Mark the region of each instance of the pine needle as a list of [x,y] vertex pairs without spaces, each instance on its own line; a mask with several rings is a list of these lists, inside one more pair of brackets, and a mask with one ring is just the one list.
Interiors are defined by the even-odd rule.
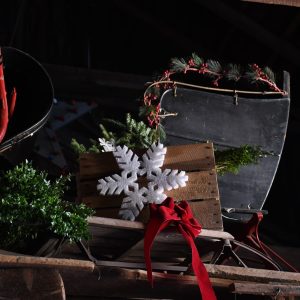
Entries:
[[265,156],[271,154],[261,150],[259,146],[254,147],[247,145],[240,146],[242,147],[223,150],[224,151],[216,150],[215,152],[216,168],[219,175],[223,175],[226,173],[230,173],[237,174],[242,166],[245,166],[251,164],[257,164],[259,159]]
[[192,53],[192,59],[195,65],[195,67],[199,68],[203,62],[203,59],[196,54],[197,53]]
[[264,67],[263,72],[264,70],[264,72],[272,82],[275,82],[276,79],[275,78],[274,72],[268,67]]
[[242,69],[240,65],[234,64],[229,64],[227,70],[225,77],[229,80],[235,81],[237,82],[242,76]]
[[208,69],[212,72],[214,73],[221,74],[222,72],[222,67],[220,63],[218,61],[209,59],[210,60],[207,60]]
[[172,58],[171,60],[170,67],[170,71],[175,72],[184,72],[188,65],[188,64],[185,59],[181,58]]

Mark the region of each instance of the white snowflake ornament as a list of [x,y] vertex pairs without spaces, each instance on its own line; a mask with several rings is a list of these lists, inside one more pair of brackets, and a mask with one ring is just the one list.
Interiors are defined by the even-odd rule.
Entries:
[[[119,166],[122,171],[121,176],[117,174],[112,175],[98,181],[97,189],[103,195],[107,194],[111,195],[115,194],[119,195],[122,191],[126,196],[123,200],[119,214],[121,218],[133,221],[139,214],[145,204],[152,203],[161,204],[167,197],[164,191],[186,186],[188,178],[184,171],[165,169],[163,172],[161,168],[163,165],[167,149],[160,143],[152,145],[142,157],[142,161],[139,161],[139,157],[130,150],[129,150],[127,146],[122,147],[118,146],[113,153]],[[140,187],[137,181],[138,176],[146,175],[146,177],[148,182],[147,187]]]

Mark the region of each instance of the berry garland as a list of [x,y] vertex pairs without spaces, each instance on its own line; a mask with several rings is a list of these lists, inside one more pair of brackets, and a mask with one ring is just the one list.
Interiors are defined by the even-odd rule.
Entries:
[[[212,80],[212,84],[215,88],[217,90],[220,80],[225,79],[236,82],[244,78],[251,83],[256,83],[261,84],[269,89],[274,94],[286,95],[286,91],[282,90],[276,85],[273,71],[268,67],[261,68],[256,64],[249,64],[244,72],[243,69],[240,65],[234,64],[229,64],[224,67],[217,61],[211,59],[205,60],[194,53],[189,59],[179,58],[175,58],[171,59],[170,69],[165,71],[156,81],[150,83],[145,91],[143,99],[143,105],[140,112],[141,116],[146,116],[150,127],[158,129],[160,122],[160,105],[159,100],[161,93],[167,89],[175,88],[179,82],[172,80],[173,75],[178,74],[196,73],[209,78]],[[248,93],[258,93],[256,92],[250,92],[244,91]]]

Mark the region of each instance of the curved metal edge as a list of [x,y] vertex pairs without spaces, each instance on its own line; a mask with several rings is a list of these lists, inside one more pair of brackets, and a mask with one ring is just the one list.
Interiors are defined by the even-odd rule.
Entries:
[[52,102],[47,113],[40,121],[29,128],[24,132],[22,132],[11,138],[0,145],[0,154],[13,147],[17,143],[22,141],[27,138],[32,136],[45,124],[49,117],[53,107],[54,101],[53,103],[54,95],[54,89],[51,77],[42,64],[30,55],[28,53],[24,52],[23,51],[13,47],[2,47],[5,49],[9,49],[18,53],[21,55],[25,56],[39,66],[42,71],[45,75],[48,80],[50,91],[52,98]]

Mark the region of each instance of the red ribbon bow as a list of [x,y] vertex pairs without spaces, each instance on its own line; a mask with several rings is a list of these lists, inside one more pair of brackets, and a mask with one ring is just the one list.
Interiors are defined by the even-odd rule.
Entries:
[[161,205],[153,204],[150,205],[150,220],[146,228],[144,243],[144,253],[148,279],[153,288],[153,282],[150,252],[155,236],[170,224],[171,222],[175,224],[177,228],[181,233],[191,248],[192,252],[192,266],[198,281],[198,284],[203,300],[215,300],[216,297],[214,292],[205,267],[201,260],[197,249],[193,240],[201,233],[201,226],[194,217],[187,201],[182,201],[178,204],[175,204],[173,198],[167,198]]

